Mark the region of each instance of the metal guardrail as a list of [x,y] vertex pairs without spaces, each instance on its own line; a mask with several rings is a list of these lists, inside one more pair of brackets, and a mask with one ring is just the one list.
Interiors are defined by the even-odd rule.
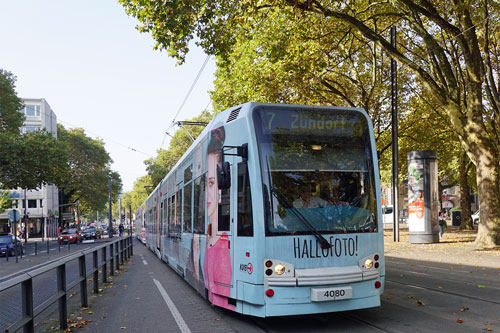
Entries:
[[[34,332],[34,318],[48,308],[57,301],[58,305],[60,329],[65,330],[68,328],[67,319],[67,291],[79,285],[81,298],[81,307],[88,307],[87,278],[93,277],[93,291],[95,294],[99,293],[98,282],[98,278],[99,268],[102,268],[102,282],[106,284],[108,280],[107,273],[109,260],[109,272],[110,276],[114,275],[114,270],[116,269],[133,255],[133,238],[130,236],[125,238],[120,238],[111,242],[72,254],[66,257],[47,265],[22,274],[6,281],[0,283],[0,292],[16,286],[21,285],[22,313],[21,319],[12,324],[7,329],[8,332],[14,332],[22,328],[24,332]],[[57,282],[57,292],[34,309],[33,305],[33,278],[52,270],[56,270]],[[69,284],[66,281],[66,264],[71,261],[78,259],[79,265],[79,278]],[[86,255],[92,254],[93,267],[88,273],[86,266]],[[101,252],[102,262],[98,262],[99,251]],[[109,259],[107,253],[109,247]]]

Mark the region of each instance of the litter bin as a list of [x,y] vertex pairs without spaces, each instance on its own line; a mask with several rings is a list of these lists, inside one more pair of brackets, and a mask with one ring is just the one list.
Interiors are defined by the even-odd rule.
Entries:
[[461,211],[459,210],[455,210],[457,211],[451,211],[451,214],[452,226],[460,226],[461,222]]

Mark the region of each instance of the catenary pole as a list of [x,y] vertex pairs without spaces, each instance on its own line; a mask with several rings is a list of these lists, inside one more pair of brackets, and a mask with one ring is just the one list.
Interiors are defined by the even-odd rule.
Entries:
[[[392,58],[391,61],[391,98],[392,120],[392,185],[393,189],[392,192],[393,214],[393,240],[399,243],[399,220],[398,189],[398,122],[397,99],[397,62]],[[395,49],[396,45],[396,29],[393,25],[390,30],[391,38],[391,44]]]

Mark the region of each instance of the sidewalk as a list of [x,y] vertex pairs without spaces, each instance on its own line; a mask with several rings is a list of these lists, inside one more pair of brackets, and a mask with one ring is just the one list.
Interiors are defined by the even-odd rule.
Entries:
[[384,247],[386,256],[393,257],[429,261],[444,263],[468,265],[478,267],[485,267],[499,269],[500,274],[500,247],[490,250],[479,250],[475,247],[474,242],[477,230],[472,231],[459,231],[457,227],[448,227],[445,232],[442,239],[439,243],[427,244],[411,244],[409,241],[409,234],[408,229],[404,229],[400,230],[400,242],[393,242],[393,230],[384,230]]

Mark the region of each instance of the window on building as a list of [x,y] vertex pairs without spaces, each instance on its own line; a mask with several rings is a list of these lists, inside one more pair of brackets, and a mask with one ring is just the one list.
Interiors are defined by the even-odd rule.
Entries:
[[28,202],[28,208],[37,208],[37,200],[33,199],[29,199]]
[[31,117],[40,117],[40,105],[27,104],[20,112],[25,114],[26,116]]

